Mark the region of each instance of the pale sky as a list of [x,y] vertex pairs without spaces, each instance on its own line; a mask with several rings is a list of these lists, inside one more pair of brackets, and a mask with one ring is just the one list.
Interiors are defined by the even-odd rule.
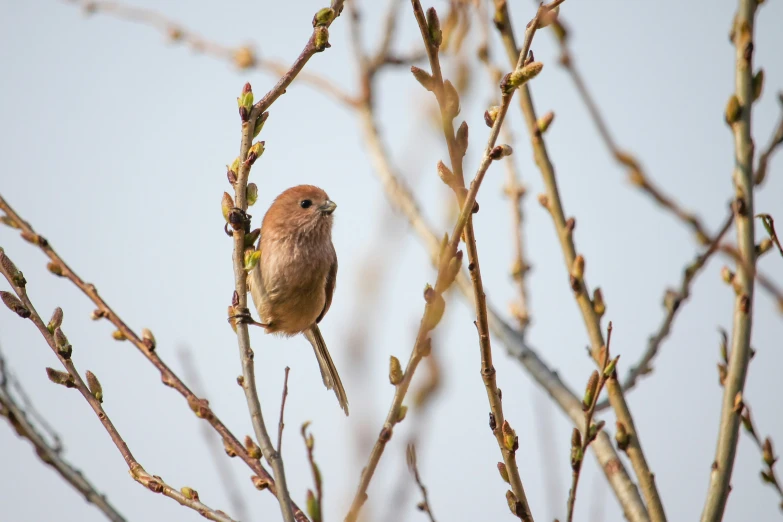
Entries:
[[[87,18],[73,5],[52,0],[0,1],[0,119],[2,123],[0,192],[104,298],[134,330],[153,329],[162,358],[180,372],[179,346],[191,347],[213,409],[239,438],[252,432],[245,400],[235,380],[240,371],[236,339],[224,318],[233,288],[230,240],[224,235],[219,203],[227,184],[224,168],[238,153],[240,134],[235,98],[248,80],[259,98],[277,79],[257,71],[239,72],[225,62],[170,44],[155,29],[104,15]],[[308,87],[295,84],[272,108],[262,134],[267,150],[251,171],[261,196],[250,212],[257,224],[273,198],[288,186],[311,182],[324,188],[338,205],[333,237],[340,265],[334,304],[321,325],[351,402],[351,416],[345,419],[332,393],[324,389],[310,348],[303,338],[281,339],[251,331],[263,411],[269,424],[276,426],[285,365],[291,367],[283,450],[291,496],[301,505],[312,482],[298,427],[310,419],[325,486],[325,520],[344,518],[370,450],[363,444],[379,432],[394,393],[386,378],[390,354],[407,361],[423,307],[422,288],[436,277],[423,246],[389,205],[367,156],[355,115]],[[734,50],[727,38],[736,2],[567,1],[560,10],[571,31],[573,54],[621,147],[634,151],[653,180],[716,232],[732,195],[733,140],[722,113],[733,86]],[[531,47],[546,67],[532,85],[537,110],[557,113],[547,138],[567,214],[577,217],[576,244],[585,257],[589,284],[602,287],[622,375],[636,361],[663,317],[663,289],[678,286],[684,266],[699,253],[690,231],[629,184],[609,155],[564,69],[558,66],[555,40],[544,30]],[[410,414],[394,433],[369,491],[368,520],[422,522],[416,490],[392,503],[399,483],[413,484],[405,469],[405,442],[417,424],[424,430],[418,448],[420,468],[437,521],[511,520],[496,465],[501,456],[487,425],[488,404],[479,371],[479,354],[472,307],[455,295],[437,332],[434,350],[443,367],[443,386],[424,420]],[[60,305],[78,369],[95,371],[104,386],[106,410],[142,465],[175,487],[193,486],[206,504],[236,517],[201,434],[199,421],[132,345],[112,340],[110,324],[89,320],[93,305],[69,282],[47,273],[44,256],[6,227],[0,227],[0,244],[25,273],[31,298],[44,319]],[[719,327],[731,327],[733,292],[719,278],[725,259],[715,256],[699,277],[649,375],[627,397],[670,521],[696,520],[701,512],[715,450],[722,395],[717,376]],[[47,381],[44,368],[59,364],[32,325],[4,310],[0,312],[0,346],[9,366],[65,442],[65,454],[129,520],[201,520],[200,515],[141,487],[129,477],[123,460],[81,396]],[[594,366],[583,351],[589,340],[572,295],[551,220],[534,197],[544,189],[515,103],[508,121],[517,136],[513,157],[527,185],[525,236],[530,260],[531,346],[579,394]],[[521,439],[517,460],[536,521],[564,520],[570,473],[568,461],[571,425],[497,340],[493,349],[506,415]],[[446,155],[443,139],[425,118],[432,99],[403,67],[384,72],[377,95],[379,120],[393,156],[440,235],[453,227],[447,211],[453,200],[436,175],[435,164]],[[326,1],[132,2],[155,9],[209,39],[231,46],[253,41],[261,56],[292,62],[311,32],[311,17]],[[105,518],[37,458],[5,421],[0,422],[0,499],[4,522],[99,521]],[[783,446],[783,418],[780,414],[783,316],[765,291],[758,290],[754,307],[753,358],[745,395],[761,433]],[[504,314],[516,291],[509,276],[512,231],[508,205],[502,194],[504,169],[493,165],[481,190],[475,225],[488,299]],[[757,151],[765,146],[780,113],[783,4],[768,1],[759,11],[754,61],[767,74],[763,98],[754,106],[753,129]],[[742,433],[724,521],[773,520],[780,516],[776,492],[760,482],[761,453]],[[344,16],[331,27],[331,49],[313,58],[306,68],[354,90],[355,70]],[[492,83],[477,66],[460,115],[471,126],[466,175],[472,175],[489,131],[482,121]],[[576,520],[593,522],[590,513],[599,508],[608,522],[623,516],[591,454],[587,458],[577,499]],[[281,520],[275,498],[252,487],[249,469],[237,459],[229,462],[253,521]],[[783,157],[773,157],[766,182],[756,194],[756,212],[769,212],[783,224]],[[422,44],[408,3],[403,1],[397,50],[417,48]],[[783,286],[783,259],[773,251],[760,260],[759,268]],[[533,2],[511,2],[518,35],[534,12]],[[379,15],[366,0],[364,36],[375,48]],[[380,259],[380,282],[368,294],[369,262]],[[348,350],[350,339],[360,339],[359,352]],[[445,15],[447,2],[433,3]],[[601,415],[613,427],[613,414]]]

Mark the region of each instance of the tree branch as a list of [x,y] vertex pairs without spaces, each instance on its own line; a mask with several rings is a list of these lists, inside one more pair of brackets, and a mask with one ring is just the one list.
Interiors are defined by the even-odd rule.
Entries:
[[[126,443],[102,407],[102,392],[98,393],[96,389],[97,378],[93,376],[94,382],[88,387],[78,372],[71,357],[73,349],[54,318],[59,310],[59,323],[62,323],[62,310],[57,309],[51,322],[52,330],[45,324],[29,299],[26,289],[26,282],[22,274],[0,248],[0,270],[13,289],[18,299],[9,307],[21,317],[30,320],[37,328],[68,373],[59,372],[48,367],[47,372],[51,381],[72,388],[76,388],[93,410],[125,461],[133,478],[154,493],[160,493],[197,512],[207,519],[219,522],[235,522],[221,511],[216,511],[200,502],[197,492],[190,488],[185,488],[181,491],[176,490],[164,482],[160,477],[148,474],[132,454]],[[9,304],[8,298],[4,296],[5,305]],[[92,374],[88,371],[88,381]]]
[[[590,337],[593,357],[597,363],[599,353],[604,344],[600,323],[600,317],[596,312],[583,276],[584,260],[581,255],[577,258],[573,237],[574,220],[565,218],[553,166],[540,131],[529,87],[525,84],[522,88],[520,103],[531,139],[536,163],[540,170],[546,187],[546,197],[544,201],[553,219],[557,235],[560,241],[567,269],[571,272],[571,285]],[[622,394],[622,390],[616,379],[611,379],[607,384],[610,401],[620,422],[631,436],[627,452],[640,483],[653,522],[662,522],[666,520],[658,491],[642,450],[629,408]],[[506,3],[502,0],[495,0],[496,9],[495,22],[500,32],[509,61],[513,64],[517,54],[517,48]]]
[[100,493],[87,479],[81,471],[77,469],[65,459],[61,453],[62,448],[51,444],[38,430],[28,417],[28,412],[16,402],[9,387],[10,381],[14,378],[7,369],[2,355],[0,352],[0,416],[6,417],[11,425],[19,436],[28,440],[33,446],[40,460],[58,472],[63,479],[84,496],[85,500],[96,507],[112,522],[122,522],[126,520],[106,498],[104,494]]
[[742,398],[750,357],[750,346],[755,270],[754,198],[753,143],[751,132],[751,109],[755,98],[754,93],[753,55],[754,23],[757,4],[755,0],[740,0],[732,31],[732,35],[735,46],[735,92],[730,99],[726,113],[726,118],[733,132],[735,144],[735,158],[733,176],[736,198],[734,206],[740,262],[733,282],[736,291],[730,356],[724,390],[723,401],[715,460],[713,464],[705,505],[701,522],[719,522],[723,517],[728,495],[739,435],[740,415],[742,411]]
[[[100,296],[95,285],[86,282],[77,275],[59,255],[46,238],[36,233],[30,224],[23,220],[0,195],[0,210],[5,211],[6,224],[20,230],[21,236],[29,242],[39,247],[51,261],[48,265],[49,270],[56,275],[67,278],[89,298],[98,307],[93,313],[93,319],[106,319],[117,328],[119,338],[128,340],[151,362],[160,373],[163,384],[173,388],[185,398],[189,406],[199,418],[206,420],[217,432],[221,437],[225,446],[234,454],[239,456],[253,471],[258,476],[271,486],[267,489],[276,496],[275,482],[258,459],[251,457],[243,445],[215,414],[210,407],[208,401],[195,395],[161,358],[157,351],[154,338],[144,334],[139,337]],[[304,517],[304,513],[293,503],[295,511]]]

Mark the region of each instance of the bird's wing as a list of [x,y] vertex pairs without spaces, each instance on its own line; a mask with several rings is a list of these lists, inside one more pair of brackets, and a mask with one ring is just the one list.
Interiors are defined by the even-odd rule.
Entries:
[[318,324],[326,314],[330,307],[336,283],[336,277],[338,265],[336,255],[332,264],[326,278],[325,285],[325,301],[323,309],[316,320],[316,324]]

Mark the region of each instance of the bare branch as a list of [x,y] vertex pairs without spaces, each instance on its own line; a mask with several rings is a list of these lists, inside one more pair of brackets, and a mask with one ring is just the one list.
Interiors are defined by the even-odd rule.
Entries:
[[[154,341],[148,338],[144,339],[133,331],[105,301],[101,298],[95,285],[86,282],[78,276],[59,255],[46,238],[36,233],[30,224],[23,220],[0,195],[0,210],[5,212],[5,218],[17,228],[24,239],[39,247],[50,260],[49,269],[57,275],[68,279],[77,287],[98,307],[92,317],[96,319],[105,319],[112,323],[123,338],[130,342],[151,362],[160,373],[163,384],[173,388],[181,394],[198,417],[207,421],[221,437],[225,446],[234,454],[239,456],[253,471],[258,476],[271,485],[270,492],[276,495],[274,481],[258,459],[251,457],[243,445],[215,414],[210,407],[208,401],[195,395],[161,358],[156,348]],[[294,504],[294,510],[304,516],[303,512]]]
[[[160,493],[197,512],[207,519],[220,522],[235,522],[221,511],[216,511],[201,503],[195,490],[188,488],[179,491],[166,484],[160,477],[148,474],[132,454],[126,443],[111,421],[102,406],[103,397],[95,392],[94,386],[88,387],[78,372],[72,359],[71,347],[58,325],[51,333],[41,318],[28,297],[24,277],[0,248],[0,271],[12,287],[25,311],[24,315],[16,310],[18,315],[28,319],[34,324],[68,373],[59,372],[50,368],[47,369],[51,380],[70,388],[76,388],[93,410],[125,461],[133,478],[154,493]],[[60,336],[61,341],[57,343],[56,336]]]
[[411,443],[407,445],[406,453],[406,457],[408,468],[412,475],[422,495],[423,500],[416,507],[421,511],[427,514],[430,522],[436,522],[430,506],[427,490],[422,481],[418,469],[415,445]]
[[3,357],[0,352],[0,416],[5,416],[18,435],[30,441],[41,461],[50,466],[67,482],[75,489],[82,494],[87,502],[92,504],[104,514],[111,522],[122,522],[126,520],[106,498],[104,494],[100,493],[90,481],[85,478],[84,474],[67,461],[61,453],[62,448],[59,444],[59,437],[56,438],[58,445],[52,445],[38,430],[29,418],[29,411],[17,403],[13,396],[9,386],[15,380],[7,368]]
[[[584,258],[577,254],[573,238],[574,218],[566,219],[561,201],[554,170],[541,132],[538,127],[538,121],[528,85],[523,85],[520,97],[521,108],[527,125],[533,148],[536,163],[540,170],[546,187],[546,196],[542,201],[550,212],[563,253],[567,270],[571,272],[571,286],[583,317],[590,338],[593,358],[598,362],[598,355],[604,344],[599,315],[590,296],[588,287],[584,280]],[[619,420],[629,432],[631,440],[627,452],[640,483],[653,522],[662,522],[666,520],[659,494],[654,479],[642,450],[629,408],[623,396],[621,386],[614,380],[610,380],[607,387],[611,403]],[[517,54],[517,47],[506,1],[496,0],[495,22],[501,34],[508,60],[513,64]]]
[[284,426],[284,414],[286,401],[288,393],[288,381],[290,370],[290,366],[285,368],[284,384],[282,394],[281,402],[280,415],[278,427],[278,435],[277,452],[281,453],[282,442],[282,438]]
[[750,345],[755,272],[755,260],[754,205],[753,142],[751,134],[751,113],[754,100],[753,69],[754,22],[757,5],[756,0],[739,0],[737,14],[735,18],[732,33],[735,49],[735,92],[730,99],[729,108],[735,101],[738,106],[737,110],[726,110],[726,119],[734,135],[735,153],[733,179],[736,197],[733,207],[735,214],[738,248],[741,261],[734,279],[734,286],[736,290],[731,348],[725,382],[720,425],[715,459],[713,465],[704,509],[701,518],[701,522],[719,522],[723,517],[728,495],[738,441],[742,398],[751,352]]

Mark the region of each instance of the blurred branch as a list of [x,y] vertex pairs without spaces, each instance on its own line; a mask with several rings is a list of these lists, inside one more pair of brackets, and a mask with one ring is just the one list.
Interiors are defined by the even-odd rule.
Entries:
[[[758,186],[762,184],[766,178],[769,160],[773,154],[782,143],[783,145],[783,116],[781,116],[780,120],[772,135],[768,144],[760,154],[754,177],[754,184]],[[783,108],[783,92],[778,93],[778,98],[781,105]]]
[[[4,223],[20,230],[22,238],[39,247],[50,260],[48,267],[53,274],[67,278],[87,296],[98,307],[93,313],[93,318],[97,320],[104,318],[117,328],[114,338],[130,341],[155,367],[160,373],[163,384],[173,388],[185,398],[189,406],[199,418],[206,420],[217,432],[221,437],[225,446],[234,454],[239,456],[258,476],[271,486],[270,492],[276,495],[274,481],[258,459],[250,456],[247,450],[211,409],[208,401],[195,395],[184,383],[166,364],[158,354],[154,338],[149,330],[144,329],[141,337],[134,332],[99,295],[95,285],[87,283],[76,274],[57,253],[46,238],[40,235],[12,209],[8,203],[0,195],[0,209],[6,213]],[[298,507],[294,508],[301,513]]]
[[[229,501],[232,511],[240,521],[250,521],[245,500],[241,494],[236,478],[229,465],[217,433],[205,423],[199,423],[202,436],[207,446],[218,474],[220,482]],[[186,348],[181,348],[178,353],[183,369],[184,376],[187,381],[192,383],[194,393],[201,396],[206,396],[206,390],[190,350]]]
[[0,271],[14,290],[16,297],[7,292],[2,292],[3,303],[23,319],[29,319],[39,331],[67,372],[61,372],[47,367],[47,374],[52,382],[70,388],[76,388],[93,410],[125,461],[134,480],[155,493],[160,493],[197,512],[207,519],[220,522],[235,522],[221,511],[216,511],[200,502],[197,492],[190,488],[184,488],[179,492],[164,482],[160,477],[148,474],[135,458],[103,408],[103,392],[97,379],[91,372],[87,371],[88,386],[77,371],[72,359],[72,348],[60,327],[63,316],[61,308],[57,308],[48,326],[44,323],[28,297],[26,287],[27,282],[22,274],[0,248]]
[[751,352],[750,347],[755,270],[754,197],[753,153],[754,147],[751,132],[751,112],[757,88],[753,70],[754,22],[757,5],[756,0],[739,0],[737,13],[734,20],[731,34],[735,47],[735,93],[730,97],[725,116],[734,136],[735,152],[733,179],[735,190],[734,210],[740,259],[734,281],[735,296],[731,345],[724,388],[723,400],[716,452],[701,522],[719,522],[723,517],[728,495],[739,435],[740,415],[742,411],[742,398]]
[[[433,263],[437,266],[440,249],[439,240],[420,210],[420,205],[393,164],[387,147],[380,133],[371,97],[366,95],[358,109],[358,115],[362,129],[362,133],[374,171],[380,179],[391,205],[403,214],[420,239],[424,243]],[[580,401],[552,369],[546,365],[518,332],[507,324],[492,307],[488,306],[489,327],[506,347],[508,354],[516,359],[577,426],[584,420]],[[600,432],[592,447],[601,468],[610,483],[627,518],[633,522],[643,522],[650,519],[636,486],[632,481],[606,433]],[[461,273],[457,277],[456,282],[464,297],[473,300],[473,287],[465,274]],[[372,90],[374,76],[365,71],[362,80]]]
[[[122,20],[138,23],[155,29],[162,33],[173,43],[182,44],[197,53],[201,53],[219,60],[230,62],[239,70],[257,70],[277,76],[284,76],[289,68],[282,61],[260,57],[251,44],[234,47],[227,46],[210,40],[153,10],[107,0],[64,0],[67,2],[81,7],[86,15],[103,14],[115,17]],[[299,81],[308,85],[342,103],[355,106],[356,99],[330,80],[317,74],[302,71],[299,75]]]
[[[593,359],[600,364],[598,355],[604,344],[600,323],[600,318],[590,297],[588,287],[584,279],[584,257],[577,255],[573,237],[575,222],[574,218],[566,219],[563,210],[554,170],[538,123],[529,86],[524,84],[521,89],[520,103],[530,136],[536,162],[541,172],[546,189],[546,195],[541,201],[549,211],[563,252],[566,266],[571,275],[571,287],[587,328],[591,342]],[[651,518],[655,522],[662,522],[666,520],[660,497],[651,472],[641,447],[639,435],[636,431],[631,413],[622,393],[622,389],[616,379],[610,379],[607,384],[609,399],[620,423],[624,426],[630,436],[630,443],[626,451],[630,459],[640,483]],[[505,0],[495,0],[496,11],[494,20],[501,35],[509,62],[513,64],[518,51],[507,5]]]
[[[653,183],[636,158],[628,152],[620,149],[611,135],[607,125],[581,74],[577,68],[568,46],[568,30],[560,19],[552,24],[552,31],[561,49],[560,63],[565,67],[596,126],[603,141],[613,158],[627,170],[631,182],[664,208],[670,212],[692,229],[699,243],[704,246],[711,244],[715,238],[710,237],[699,218],[693,213],[687,211],[670,196]],[[783,140],[783,117],[767,148],[760,156],[756,176],[756,184],[760,184],[766,174],[768,160],[775,149]],[[757,271],[756,276],[764,289],[773,295],[778,303],[779,312],[783,313],[783,292],[766,276]],[[737,261],[741,261],[741,256],[735,247],[728,244],[720,245],[720,251]]]
[[52,467],[67,482],[75,489],[82,494],[87,502],[92,504],[102,512],[106,518],[114,522],[122,522],[126,520],[92,484],[84,477],[83,473],[68,462],[61,454],[62,449],[57,436],[55,444],[50,443],[38,430],[29,418],[31,412],[17,403],[10,388],[12,382],[21,387],[7,368],[2,353],[0,353],[0,416],[6,417],[8,421],[19,436],[28,440],[33,446],[37,455],[42,462]]
[[434,516],[431,509],[429,502],[427,490],[422,481],[418,470],[415,444],[408,444],[406,451],[406,459],[408,468],[412,475],[422,495],[423,500],[416,507],[421,511],[427,514],[430,522],[435,522]]
[[288,381],[290,369],[287,365],[285,369],[283,392],[282,393],[280,415],[278,427],[278,435],[277,452],[281,454],[282,439],[284,427],[284,413],[285,409],[286,399],[288,395]]
[[[294,515],[287,485],[282,457],[276,450],[270,438],[263,418],[255,381],[253,354],[249,339],[248,324],[252,321],[247,305],[247,276],[245,268],[245,234],[250,232],[250,219],[246,212],[248,207],[247,191],[250,169],[255,161],[263,152],[264,142],[252,143],[268,115],[267,110],[278,97],[282,95],[312,57],[330,47],[328,29],[343,9],[344,0],[332,0],[332,7],[319,10],[313,18],[313,31],[304,48],[291,67],[278,82],[258,103],[254,104],[250,84],[246,84],[242,92],[240,111],[242,123],[242,134],[234,192],[234,208],[230,210],[228,221],[233,229],[233,265],[235,281],[235,289],[232,301],[233,315],[229,319],[236,333],[243,375],[242,387],[244,391],[255,434],[264,457],[273,469],[277,485],[278,498],[285,522],[293,522]],[[305,514],[298,512],[296,520],[306,520]]]
[[[705,252],[697,256],[695,260],[686,267],[683,272],[683,278],[678,291],[668,290],[664,298],[664,305],[667,311],[661,324],[655,334],[649,338],[647,348],[635,365],[631,366],[622,384],[622,389],[626,393],[637,384],[639,377],[649,374],[653,370],[651,363],[657,354],[661,344],[668,336],[677,313],[685,302],[690,296],[690,289],[693,281],[709,259],[717,250],[719,245],[730,228],[734,219],[734,215],[732,211],[723,225]],[[611,406],[607,399],[597,405],[598,412]]]
[[322,486],[322,479],[320,470],[314,459],[314,436],[306,432],[310,424],[310,420],[301,425],[300,432],[305,443],[307,453],[307,457],[313,478],[315,489],[315,495],[312,490],[307,490],[307,506],[308,512],[313,522],[322,522],[322,499],[323,495]]
[[[359,486],[345,521],[352,522],[356,520],[360,510],[367,497],[367,489],[387,443],[391,438],[394,425],[404,418],[402,404],[417,366],[421,360],[431,349],[430,331],[434,329],[442,317],[445,306],[443,295],[459,272],[460,260],[457,250],[463,231],[467,229],[474,206],[477,193],[492,161],[501,157],[493,153],[498,134],[505,115],[505,109],[498,116],[493,127],[478,170],[469,190],[464,196],[459,217],[450,238],[446,237],[444,244],[440,248],[438,275],[434,289],[428,286],[425,292],[426,306],[412,352],[404,373],[397,360],[397,366],[392,365],[390,378],[395,387],[394,398],[383,427],[370,455],[369,461],[362,474]],[[433,45],[436,38],[443,36],[439,29],[422,32],[429,45]],[[371,111],[369,99],[366,101],[367,112]],[[506,111],[509,103],[505,103]]]
[[763,482],[770,485],[778,494],[780,502],[779,507],[783,511],[783,487],[776,474],[774,467],[779,458],[775,455],[771,437],[766,437],[762,442],[751,416],[750,408],[745,404],[741,417],[742,423],[747,433],[753,440],[761,453],[762,459],[766,468],[761,470],[760,475]]

